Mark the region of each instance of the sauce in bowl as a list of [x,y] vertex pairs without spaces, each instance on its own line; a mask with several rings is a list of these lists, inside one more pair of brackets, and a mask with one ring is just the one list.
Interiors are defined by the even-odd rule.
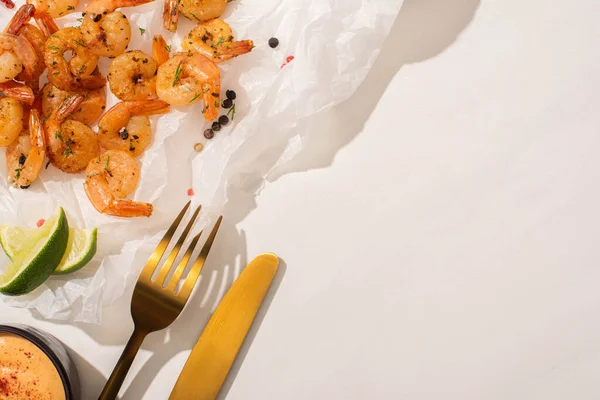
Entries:
[[10,333],[0,333],[0,399],[15,399],[19,398],[36,399],[48,399],[65,400],[65,390],[57,369],[45,353],[38,347],[24,338]]
[[68,355],[64,346],[53,337],[34,328],[19,325],[7,326],[0,325],[0,400],[10,399],[45,400],[70,400],[78,398],[78,378],[72,361]]

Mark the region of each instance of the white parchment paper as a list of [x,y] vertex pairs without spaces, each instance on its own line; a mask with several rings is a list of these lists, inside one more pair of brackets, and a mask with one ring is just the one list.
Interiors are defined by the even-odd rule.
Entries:
[[[0,222],[33,227],[40,218],[48,218],[60,204],[67,212],[71,227],[99,227],[99,250],[93,261],[83,269],[71,275],[50,278],[43,286],[25,296],[0,298],[11,306],[35,309],[45,318],[96,323],[101,322],[102,308],[117,299],[133,286],[146,258],[187,198],[188,189],[194,188],[193,203],[205,205],[204,221],[217,214],[228,203],[227,192],[231,187],[264,180],[269,171],[302,151],[304,138],[311,134],[305,122],[316,114],[345,100],[354,92],[372,66],[402,4],[401,0],[234,0],[222,17],[231,25],[237,39],[252,39],[257,47],[250,53],[219,65],[222,73],[222,90],[232,89],[237,92],[235,120],[209,141],[203,139],[203,132],[209,125],[202,117],[200,104],[184,108],[175,108],[167,115],[153,118],[154,139],[151,146],[139,160],[142,166],[142,177],[134,199],[155,204],[154,215],[149,219],[118,219],[97,214],[83,192],[84,174],[70,176],[50,166],[28,190],[14,189],[8,185],[4,148],[0,154]],[[150,54],[152,35],[161,33],[174,50],[179,52],[181,39],[194,27],[193,23],[181,17],[177,35],[162,30],[162,3],[156,2],[123,10],[132,23],[132,40],[128,49],[139,49]],[[78,26],[79,12],[57,20],[59,26]],[[0,8],[0,26],[5,26],[15,11]],[[267,43],[270,37],[277,37],[281,44],[272,50]],[[197,142],[205,144],[204,152],[195,153],[191,147]],[[106,75],[108,59],[101,60],[101,71]],[[117,102],[109,92],[108,108]],[[78,10],[83,11],[85,4],[80,4]]]

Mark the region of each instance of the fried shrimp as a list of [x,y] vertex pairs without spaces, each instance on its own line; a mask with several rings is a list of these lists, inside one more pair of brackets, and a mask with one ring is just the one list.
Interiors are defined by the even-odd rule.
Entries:
[[183,51],[195,51],[209,58],[216,63],[222,62],[232,58],[249,52],[253,49],[254,45],[251,40],[235,41],[231,28],[226,22],[218,18],[199,23],[185,38],[182,42]]
[[37,109],[30,112],[29,133],[21,134],[15,142],[8,147],[6,154],[7,166],[9,177],[9,181],[12,181],[14,186],[25,190],[38,176],[43,166],[45,159],[46,145],[44,131]]
[[4,33],[0,33],[0,83],[10,81],[14,79],[23,71],[23,80],[26,81],[32,80],[39,68],[39,60],[32,45],[27,39],[22,36],[16,36]]
[[165,39],[160,35],[156,35],[153,37],[152,50],[152,56],[159,66],[163,64],[168,60],[170,56],[169,51],[170,53],[170,47],[166,43]]
[[119,99],[124,101],[143,100],[152,100],[157,99],[156,88],[156,80],[157,62],[150,56],[138,50],[134,50],[120,55],[113,59],[109,67],[108,79],[111,91]]
[[52,34],[59,30],[56,24],[49,13],[39,11],[31,4],[25,4],[18,9],[5,30],[5,33],[16,35],[21,34],[26,27],[33,27],[35,26],[28,24],[32,17],[35,19],[39,29],[36,28],[36,35],[28,38],[35,47],[43,48],[43,43],[39,46],[41,38],[38,33],[44,37],[43,42]]
[[[39,89],[39,79],[46,68],[44,61],[45,44],[48,37],[59,30],[49,14],[37,12],[32,4],[25,4],[17,11],[9,23],[4,33],[7,33],[20,36],[26,39],[31,45],[36,55],[36,61],[33,68],[34,72],[29,74],[25,71],[22,72],[15,78],[25,82],[37,92]],[[37,24],[40,28],[28,23],[35,16]]]
[[23,121],[24,113],[22,105],[18,100],[9,97],[0,98],[0,146],[5,147],[13,143],[23,129]]
[[[93,89],[85,93],[83,101],[77,110],[71,113],[70,118],[86,125],[92,125],[100,117],[106,106],[106,88]],[[74,94],[60,89],[48,82],[41,91],[41,100],[42,112],[44,116],[48,116],[68,97]]]
[[193,21],[203,22],[218,17],[224,12],[229,1],[227,0],[180,0],[178,6],[179,11],[186,17]]
[[[91,53],[83,41],[80,29],[74,28],[64,28],[52,35],[46,42],[46,49],[44,55],[44,61],[48,69],[48,79],[54,85],[63,90],[72,91],[79,91],[85,89],[97,89],[105,86],[105,79],[100,75],[91,75],[94,71],[97,65],[99,57]],[[68,63],[63,54],[69,50],[73,52],[73,56]]]
[[25,4],[19,8],[9,22],[4,32],[8,34],[17,35],[22,27],[29,22],[34,15],[36,10],[34,6],[30,4]]
[[163,25],[166,30],[174,33],[177,29],[179,17],[179,9],[178,11],[179,0],[165,0],[163,8]]
[[42,32],[45,36],[47,38],[58,31],[59,29],[55,22],[50,14],[43,12],[36,11],[34,15],[37,25]]
[[79,95],[74,95],[69,97],[57,108],[52,113],[45,123],[48,154],[51,163],[63,171],[71,173],[75,173],[85,169],[89,162],[100,154],[100,147],[96,135],[92,129],[80,122],[67,119],[71,113],[79,108],[83,100],[83,96]]
[[163,101],[156,100],[154,101],[130,101],[118,103],[109,110],[100,120],[98,126],[98,137],[101,147],[110,150],[120,150],[128,152],[135,158],[144,152],[151,140],[151,127],[148,115],[163,114],[169,112],[169,104]]
[[140,171],[135,159],[127,152],[115,150],[108,150],[100,156],[91,160],[86,170],[86,180],[84,184],[84,188],[88,198],[97,211],[109,215],[121,217],[139,217],[144,216],[148,217],[152,214],[153,208],[152,204],[122,199],[134,191],[139,181]]
[[30,105],[34,102],[34,95],[32,89],[22,84],[11,81],[10,82],[0,83],[0,146],[4,147],[13,143],[22,131],[24,126],[24,109],[23,104]]
[[211,121],[217,118],[220,105],[220,71],[211,60],[200,54],[178,53],[158,68],[156,87],[157,93],[159,98],[174,106],[181,106],[195,103],[203,99],[204,103],[203,113],[206,120]]
[[126,50],[131,38],[131,26],[125,15],[115,10],[122,7],[129,7],[141,5],[149,2],[153,0],[92,0],[86,8],[85,15],[81,25],[84,40],[91,52],[99,56],[110,57],[115,57],[121,54]]
[[28,105],[32,105],[35,100],[35,96],[31,88],[23,84],[12,81],[8,82],[0,83],[0,98],[9,97]]
[[71,13],[74,12],[78,4],[78,0],[27,0],[27,3],[34,5],[36,10],[40,12],[49,14],[52,18],[58,18]]

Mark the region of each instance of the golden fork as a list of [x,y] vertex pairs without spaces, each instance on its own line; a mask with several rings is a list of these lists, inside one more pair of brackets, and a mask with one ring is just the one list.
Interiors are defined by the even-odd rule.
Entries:
[[100,395],[99,400],[115,400],[135,357],[143,341],[148,334],[168,327],[179,315],[183,309],[192,291],[204,265],[222,220],[222,216],[219,217],[179,291],[176,290],[202,232],[196,235],[192,240],[186,252],[176,268],[170,280],[167,279],[179,252],[202,206],[197,208],[188,224],[158,273],[157,278],[152,280],[160,260],[164,254],[172,237],[192,202],[188,202],[168,230],[146,264],[139,277],[133,293],[131,308],[131,312],[135,327],[134,331],[109,379]]

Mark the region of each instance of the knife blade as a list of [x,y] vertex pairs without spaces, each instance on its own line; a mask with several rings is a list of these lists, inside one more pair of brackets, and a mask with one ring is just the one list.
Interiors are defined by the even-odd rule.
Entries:
[[273,254],[264,254],[255,258],[243,271],[226,294],[209,321],[189,356],[168,400],[213,400],[217,397],[271,283],[277,270],[279,263],[278,257]]

